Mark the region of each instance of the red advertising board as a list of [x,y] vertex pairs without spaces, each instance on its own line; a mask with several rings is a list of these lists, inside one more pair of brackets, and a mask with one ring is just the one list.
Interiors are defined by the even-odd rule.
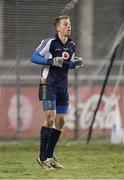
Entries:
[[[0,121],[0,137],[13,137],[17,136],[26,137],[32,137],[39,136],[39,130],[42,125],[44,117],[41,103],[38,99],[38,89],[35,87],[21,87],[20,92],[20,103],[19,108],[20,115],[19,128],[18,130],[17,111],[17,104],[16,87],[0,87],[0,116],[1,114]],[[123,110],[124,104],[124,100],[123,96],[124,88],[120,87],[116,93],[116,96],[113,92],[113,87],[108,87],[104,95],[98,112],[96,118],[93,129],[94,129],[94,132],[99,132],[104,134],[107,131],[112,129],[115,119],[119,117],[123,127],[124,121],[124,114]],[[99,97],[100,88],[98,87],[91,88],[85,87],[79,87],[78,97],[79,101],[78,106],[78,115],[79,135],[84,135],[86,134],[93,117],[93,114],[97,104]],[[75,127],[75,92],[73,87],[69,87],[70,101],[69,110],[67,115],[67,119],[64,131],[63,132],[63,136],[73,136]]]

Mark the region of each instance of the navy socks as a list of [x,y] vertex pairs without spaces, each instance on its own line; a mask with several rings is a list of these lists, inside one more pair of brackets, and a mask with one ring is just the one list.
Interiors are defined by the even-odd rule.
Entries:
[[46,153],[46,149],[49,135],[51,128],[46,127],[42,127],[40,133],[40,160],[42,160],[43,161],[47,159]]
[[43,127],[41,128],[40,137],[40,160],[43,161],[47,159],[48,158],[53,157],[54,150],[57,143],[61,134],[61,131],[53,128]]
[[57,143],[61,134],[61,131],[53,128],[51,128],[51,129],[48,140],[47,149],[46,150],[47,158],[49,158],[53,157],[54,150]]

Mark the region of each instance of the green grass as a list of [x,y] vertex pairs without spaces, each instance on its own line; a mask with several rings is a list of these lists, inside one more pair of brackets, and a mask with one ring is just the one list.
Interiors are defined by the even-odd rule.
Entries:
[[59,161],[64,165],[64,169],[60,170],[56,170],[48,171],[44,170],[37,164],[36,160],[39,150],[39,145],[38,141],[25,140],[25,141],[8,142],[4,142],[0,143],[0,179],[124,179],[124,145],[112,145],[108,142],[100,141],[94,141],[87,145],[84,141],[61,141],[57,146],[56,151],[56,155]]

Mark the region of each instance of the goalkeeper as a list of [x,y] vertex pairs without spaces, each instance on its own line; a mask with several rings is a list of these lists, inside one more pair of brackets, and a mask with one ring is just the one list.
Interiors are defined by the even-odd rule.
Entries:
[[41,43],[36,49],[32,55],[32,62],[38,64],[42,65],[41,76],[39,87],[39,99],[42,103],[45,116],[45,120],[41,128],[40,135],[40,152],[37,160],[40,165],[45,169],[63,168],[63,166],[58,162],[54,156],[54,150],[58,140],[60,136],[65,123],[65,117],[67,113],[69,103],[68,90],[67,86],[68,80],[67,78],[68,74],[68,69],[73,69],[83,65],[83,59],[75,56],[75,44],[70,38],[71,30],[71,26],[70,17],[65,15],[61,15],[55,19],[55,26],[57,33],[56,35],[47,39],[41,41]]

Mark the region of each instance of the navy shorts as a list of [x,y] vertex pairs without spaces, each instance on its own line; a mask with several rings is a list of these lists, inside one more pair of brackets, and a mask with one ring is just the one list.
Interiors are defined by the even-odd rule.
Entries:
[[68,109],[69,102],[69,98],[68,94],[67,87],[58,87],[53,85],[45,84],[40,84],[39,89],[39,100],[43,102],[43,105],[44,111],[49,110],[57,110],[55,111],[59,114],[66,114]]

